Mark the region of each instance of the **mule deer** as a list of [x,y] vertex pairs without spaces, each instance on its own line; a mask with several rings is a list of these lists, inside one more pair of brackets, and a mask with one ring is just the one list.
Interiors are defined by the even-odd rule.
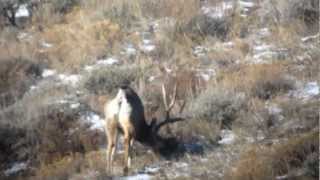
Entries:
[[170,103],[168,106],[166,91],[164,85],[162,87],[163,99],[166,110],[166,115],[164,120],[159,123],[158,124],[156,119],[153,119],[151,123],[147,124],[144,113],[144,107],[141,100],[135,91],[131,88],[127,86],[122,86],[119,90],[117,95],[113,100],[106,104],[105,108],[106,120],[106,126],[108,143],[107,152],[107,169],[109,172],[112,171],[112,165],[116,148],[118,136],[118,131],[121,130],[124,135],[124,170],[123,168],[124,173],[128,173],[128,168],[130,168],[131,162],[131,154],[133,141],[136,140],[146,145],[153,147],[154,150],[161,147],[165,144],[164,139],[158,136],[158,132],[161,127],[169,123],[173,123],[178,121],[185,120],[182,118],[170,118],[170,112],[173,107],[175,103],[176,95],[176,87],[175,85],[173,97]]

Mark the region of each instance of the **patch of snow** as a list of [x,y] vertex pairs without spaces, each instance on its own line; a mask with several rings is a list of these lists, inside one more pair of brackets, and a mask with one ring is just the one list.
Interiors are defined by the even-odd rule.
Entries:
[[152,178],[152,176],[148,174],[135,174],[137,175],[128,176],[126,177],[116,178],[114,179],[123,180],[151,180]]
[[208,48],[206,47],[201,46],[197,46],[193,48],[193,54],[198,57],[205,56],[207,54],[208,50]]
[[80,103],[76,102],[78,103],[74,103],[70,104],[70,108],[72,109],[76,109],[76,108],[80,107]]
[[33,90],[35,90],[39,88],[40,87],[38,87],[34,85],[33,85],[31,86],[30,87],[31,92]]
[[55,75],[56,73],[56,71],[51,69],[44,69],[42,73],[42,77],[44,78]]
[[287,179],[288,177],[288,175],[283,175],[281,176],[277,176],[276,179],[277,180]]
[[29,17],[30,15],[30,14],[27,8],[27,4],[22,4],[22,6],[21,4],[15,14],[16,19],[17,18],[22,17]]
[[25,40],[30,40],[32,36],[28,33],[24,32],[19,32],[17,36],[17,38],[20,40],[22,40],[27,39]]
[[140,49],[144,51],[145,52],[150,52],[154,50],[155,50],[156,46],[151,44],[144,44],[140,46]]
[[200,75],[205,81],[209,81],[211,77],[210,75],[205,73],[201,73]]
[[230,41],[228,42],[223,43],[223,47],[228,48],[233,48],[234,46],[234,42]]
[[213,69],[198,69],[197,76],[202,78],[203,80],[208,81],[212,78],[211,77],[215,76],[216,74],[215,70]]
[[271,114],[276,115],[281,113],[282,111],[282,109],[276,104],[271,104],[267,106],[267,107],[269,114]]
[[172,71],[173,70],[167,67],[165,65],[164,68],[167,73],[171,73]]
[[257,63],[255,64],[262,63],[269,63],[273,60],[271,59],[283,59],[287,57],[288,55],[288,49],[282,48],[277,48],[271,45],[262,44],[262,45],[255,46],[253,49],[253,63]]
[[150,76],[148,80],[149,82],[153,82],[151,81],[155,80],[155,76]]
[[222,130],[220,135],[222,139],[217,142],[220,144],[231,144],[235,141],[235,137],[236,137],[234,133],[230,130]]
[[75,86],[81,81],[82,77],[81,75],[77,74],[73,74],[69,75],[65,74],[59,74],[58,77],[62,83],[68,85]]
[[53,47],[53,44],[45,42],[44,40],[41,44],[44,48],[49,48]]
[[277,55],[277,53],[272,51],[265,51],[267,52],[262,52],[254,55],[253,58],[256,59],[267,58],[271,58]]
[[242,1],[240,0],[239,3],[240,7],[247,8],[251,8],[255,6],[255,3],[253,2],[246,1]]
[[27,163],[23,162],[18,162],[14,164],[13,163],[12,167],[4,171],[4,174],[7,176],[9,176],[23,170],[26,170],[27,168]]
[[289,92],[289,95],[299,98],[301,98],[305,100],[307,100],[315,96],[319,95],[319,87],[318,83],[314,81],[315,82],[308,82],[308,83],[304,85],[305,86],[297,90]]
[[97,68],[93,65],[87,65],[83,68],[87,71],[90,72],[95,69]]
[[109,58],[100,60],[97,61],[97,65],[112,65],[120,63],[119,62],[119,60],[112,57]]
[[95,130],[95,129],[99,130],[104,131],[105,125],[105,120],[102,118],[97,114],[93,112],[89,112],[87,113],[81,118],[85,120],[85,122],[86,122],[91,124],[90,129]]
[[319,94],[319,87],[317,82],[310,82],[308,83],[307,83],[304,89],[305,94],[309,95],[314,96]]
[[149,174],[149,173],[153,174],[159,172],[160,168],[161,167],[145,167],[144,172]]
[[65,104],[70,103],[70,101],[63,99],[59,99],[61,100],[57,100],[56,103],[59,104]]
[[214,18],[221,18],[225,16],[227,13],[229,9],[230,11],[233,7],[233,3],[231,2],[222,2],[213,7],[207,6],[203,6],[201,9],[202,12],[209,17]]
[[131,55],[135,55],[137,51],[133,46],[128,46],[127,48],[126,46],[125,52],[126,54]]
[[114,65],[119,64],[119,60],[113,57],[109,57],[109,58],[97,60],[95,64],[91,65],[87,65],[83,68],[88,72],[91,72],[92,71],[103,67],[110,66]]
[[254,47],[254,51],[259,52],[263,51],[267,51],[271,49],[272,47],[273,49],[273,46],[265,44],[261,44],[263,45],[258,45]]
[[149,39],[143,39],[143,44],[151,44],[152,41]]
[[271,34],[269,29],[267,28],[263,28],[259,30],[258,34],[261,36],[265,37],[270,35]]

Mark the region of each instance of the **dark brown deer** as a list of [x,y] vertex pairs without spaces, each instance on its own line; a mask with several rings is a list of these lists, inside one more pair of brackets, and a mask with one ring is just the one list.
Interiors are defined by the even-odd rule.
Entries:
[[157,134],[160,128],[167,124],[177,122],[185,119],[183,118],[170,118],[170,112],[175,104],[176,98],[176,94],[177,86],[174,87],[173,95],[171,97],[171,101],[168,105],[168,99],[164,85],[162,86],[163,100],[166,111],[165,118],[163,121],[159,122],[154,118],[149,125],[145,118],[144,111],[144,107],[142,101],[134,90],[128,86],[124,86],[120,88],[117,95],[113,100],[106,104],[105,109],[106,121],[106,127],[108,143],[107,152],[107,169],[109,172],[112,171],[113,159],[114,154],[116,150],[118,131],[121,130],[124,135],[124,168],[123,170],[125,174],[127,173],[131,163],[131,154],[133,141],[136,140],[143,144],[150,146],[153,150],[158,151],[166,145],[166,141]]

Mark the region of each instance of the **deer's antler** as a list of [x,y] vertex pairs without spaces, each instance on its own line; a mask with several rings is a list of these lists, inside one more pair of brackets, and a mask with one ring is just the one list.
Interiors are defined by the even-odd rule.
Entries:
[[[179,118],[181,117],[176,118],[172,118],[170,117],[170,113],[172,109],[173,108],[176,101],[177,93],[177,84],[175,84],[173,91],[173,93],[171,97],[170,98],[170,104],[168,104],[167,97],[167,93],[164,84],[162,84],[162,89],[163,101],[165,108],[165,119],[156,125],[155,126],[154,131],[157,132],[158,132],[161,127],[167,124],[173,123],[184,120],[184,118]],[[155,120],[153,120],[153,124],[155,124]]]

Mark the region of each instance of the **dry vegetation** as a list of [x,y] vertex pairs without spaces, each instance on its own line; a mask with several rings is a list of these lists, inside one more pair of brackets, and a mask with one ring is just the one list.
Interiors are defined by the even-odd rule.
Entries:
[[[95,129],[84,119],[93,113],[103,118],[103,104],[115,94],[119,85],[130,84],[142,98],[148,123],[153,118],[161,119],[165,115],[160,86],[164,83],[170,95],[177,84],[177,101],[172,115],[188,117],[186,121],[169,125],[161,129],[161,135],[167,138],[176,137],[177,149],[166,149],[171,158],[156,157],[145,147],[138,143],[134,144],[135,154],[131,175],[146,171],[148,165],[158,165],[160,170],[148,173],[156,179],[230,179],[234,180],[259,179],[319,179],[319,93],[305,87],[316,84],[319,92],[319,65],[320,61],[319,34],[319,0],[296,0],[279,2],[264,0],[257,2],[245,12],[239,1],[233,1],[231,9],[219,6],[224,0],[208,0],[204,2],[196,0],[90,0],[57,0],[37,3],[32,10],[32,16],[26,21],[11,24],[6,17],[0,16],[0,179],[78,180],[83,179],[113,179],[112,175],[105,173],[105,133],[99,129]],[[17,162],[26,162],[28,167],[12,175],[4,173]],[[72,81],[62,82],[62,76],[68,74],[81,75],[80,81],[74,85]],[[231,132],[234,138],[230,144],[221,144],[226,132]],[[117,158],[115,176],[120,176],[121,159]],[[43,76],[47,69],[53,69],[58,74]],[[215,18],[209,13],[208,7],[215,7]],[[116,59],[116,63],[98,62],[110,58]],[[84,69],[88,65],[93,65],[90,71]],[[226,8],[224,15],[216,14]]]
[[[226,179],[238,180],[251,179],[276,179],[277,176],[288,174],[288,178],[297,179],[311,179],[319,177],[319,172],[318,165],[319,167],[318,156],[316,159],[314,156],[315,154],[319,154],[319,135],[317,129],[312,132],[304,134],[300,137],[293,137],[289,138],[287,142],[270,146],[262,145],[253,145],[253,147],[248,147],[245,151],[240,157],[239,161],[235,165],[226,175]],[[303,167],[303,172],[296,171],[301,167]]]

